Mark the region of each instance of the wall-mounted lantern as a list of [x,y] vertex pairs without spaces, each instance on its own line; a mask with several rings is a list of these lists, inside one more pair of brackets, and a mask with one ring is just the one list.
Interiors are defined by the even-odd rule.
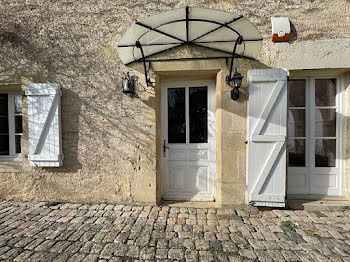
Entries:
[[128,71],[126,75],[125,72],[122,78],[122,92],[127,94],[131,94],[131,95],[135,94],[135,88],[137,77],[134,75],[130,75]]
[[236,68],[234,74],[231,79],[228,83],[233,82],[233,89],[231,91],[231,97],[234,101],[235,100],[239,99],[239,89],[241,86],[242,81],[243,77],[237,70]]
[[234,101],[235,100],[239,99],[239,89],[241,86],[242,81],[243,77],[236,69],[234,74],[232,78],[234,86],[232,90],[231,91],[231,97]]

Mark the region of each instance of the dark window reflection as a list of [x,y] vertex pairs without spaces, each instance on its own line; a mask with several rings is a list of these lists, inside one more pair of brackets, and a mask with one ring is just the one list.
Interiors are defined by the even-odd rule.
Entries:
[[315,102],[316,106],[335,106],[336,104],[335,98],[336,96],[336,79],[316,79],[315,82]]
[[207,111],[207,87],[191,87],[189,90],[189,108],[190,130],[190,143],[207,143],[208,137],[208,125],[207,120],[208,116]]
[[0,94],[0,117],[7,117],[8,115],[8,95],[6,94]]
[[9,155],[9,136],[7,135],[0,135],[0,155]]
[[185,98],[185,88],[171,88],[167,90],[168,104],[168,143],[186,143],[186,133]]
[[22,116],[15,116],[15,133],[22,133]]
[[289,109],[288,129],[288,136],[291,137],[305,137],[305,109]]
[[304,107],[305,105],[305,80],[289,80],[288,83],[288,103],[289,107]]
[[0,134],[8,134],[8,95],[6,94],[0,94]]
[[16,153],[21,153],[21,137],[20,135],[16,135],[15,138],[15,143]]
[[315,166],[318,167],[335,167],[336,165],[336,140],[334,139],[315,139]]
[[289,139],[288,146],[288,166],[293,167],[304,167],[305,165],[305,140],[303,139]]
[[315,136],[318,137],[335,137],[336,135],[336,110],[334,109],[317,109],[316,107],[315,112]]

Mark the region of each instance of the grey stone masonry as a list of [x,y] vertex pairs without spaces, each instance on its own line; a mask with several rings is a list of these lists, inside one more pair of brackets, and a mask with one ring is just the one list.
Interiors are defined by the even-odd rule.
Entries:
[[0,261],[92,261],[243,261],[350,261],[350,210],[335,212],[320,212],[281,210],[261,211],[253,207],[243,206],[227,209],[208,209],[145,205],[108,205],[104,204],[86,205],[69,203],[19,202],[0,200]]

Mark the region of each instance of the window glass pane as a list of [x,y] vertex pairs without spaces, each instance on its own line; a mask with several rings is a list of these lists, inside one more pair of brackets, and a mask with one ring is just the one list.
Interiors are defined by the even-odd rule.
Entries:
[[207,109],[207,87],[191,87],[189,90],[189,108],[190,130],[190,143],[207,143],[208,138]]
[[334,139],[315,139],[315,166],[318,167],[335,167],[336,165],[336,140]]
[[168,143],[186,143],[186,128],[185,105],[185,88],[171,88],[167,90],[168,100]]
[[7,135],[0,135],[0,155],[9,155],[9,136]]
[[0,116],[0,135],[1,133],[4,134],[8,134],[8,117],[2,116]]
[[22,133],[22,116],[15,116],[15,133]]
[[335,137],[336,135],[336,110],[334,109],[319,109],[315,108],[315,136],[318,137]]
[[293,167],[304,167],[305,165],[305,140],[301,139],[289,139],[288,148],[288,166]]
[[288,83],[288,103],[290,107],[301,107],[305,106],[305,80],[289,80]]
[[15,95],[15,113],[17,114],[22,113],[22,95]]
[[16,135],[15,138],[15,145],[16,153],[21,153],[21,135]]
[[335,106],[336,104],[335,95],[336,97],[336,79],[316,79],[315,82],[315,102],[316,106]]
[[7,117],[8,115],[8,95],[6,94],[0,94],[0,117],[4,116]]
[[289,109],[288,122],[288,136],[291,137],[305,137],[305,109]]

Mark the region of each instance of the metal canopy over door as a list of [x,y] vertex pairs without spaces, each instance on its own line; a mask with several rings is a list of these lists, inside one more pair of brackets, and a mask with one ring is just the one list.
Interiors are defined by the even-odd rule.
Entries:
[[288,195],[303,195],[303,197],[308,197],[305,195],[320,195],[339,196],[343,195],[342,158],[342,145],[343,129],[341,105],[342,103],[342,92],[339,83],[340,79],[336,77],[308,77],[304,78],[293,79],[289,81],[289,91],[288,148]]
[[215,139],[215,80],[189,79],[168,79],[162,82],[161,99],[162,127],[162,199],[171,200],[214,201],[216,163]]
[[286,165],[287,105],[287,71],[280,69],[260,69],[248,71],[249,102],[248,103],[248,130],[247,134],[248,138],[247,185],[247,192],[246,200],[248,204],[259,206],[285,207]]

